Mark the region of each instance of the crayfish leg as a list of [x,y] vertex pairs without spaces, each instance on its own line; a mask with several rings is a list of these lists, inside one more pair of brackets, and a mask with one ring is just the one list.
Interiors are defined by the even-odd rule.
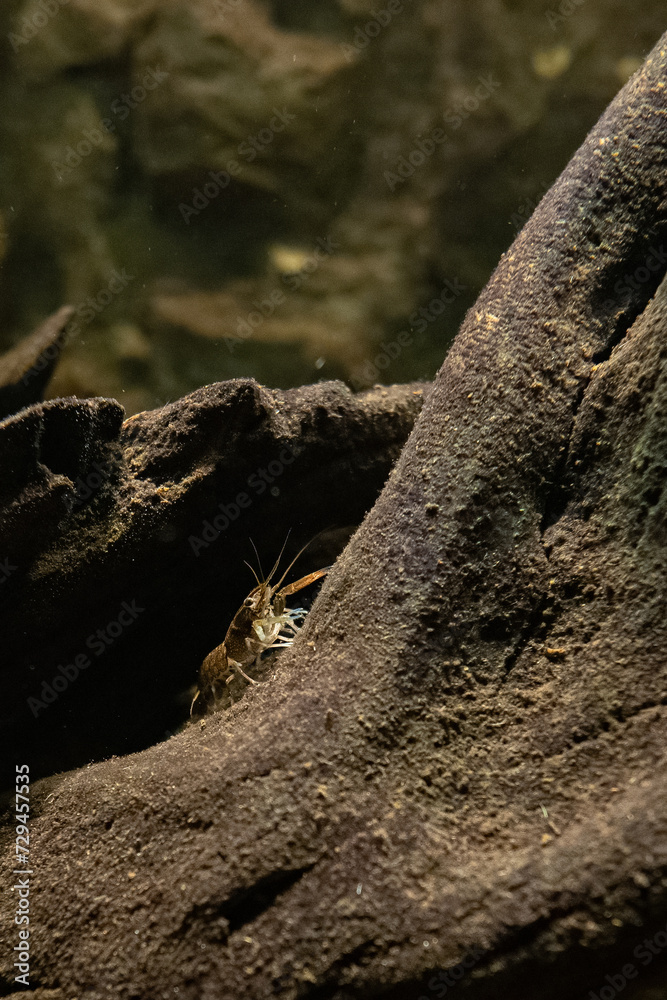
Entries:
[[234,678],[234,674],[239,674],[250,684],[256,685],[259,683],[246,674],[241,665],[236,661],[228,657],[228,665],[232,667],[233,672],[226,680],[226,684],[229,685]]

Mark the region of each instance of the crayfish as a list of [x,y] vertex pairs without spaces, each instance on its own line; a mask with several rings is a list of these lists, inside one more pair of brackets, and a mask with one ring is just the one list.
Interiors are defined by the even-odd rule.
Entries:
[[[285,577],[307,546],[300,550],[275,585],[271,585],[271,579],[277,571],[287,539],[268,577],[260,579],[251,565],[247,563],[257,583],[234,616],[222,643],[206,656],[199,669],[199,687],[190,706],[190,716],[198,699],[206,704],[215,701],[237,675],[251,684],[258,684],[244,669],[258,664],[264,651],[289,647],[298,633],[296,621],[305,618],[307,612],[302,608],[286,609],[286,598],[324,576],[331,567],[315,571],[280,589]],[[260,559],[257,555],[260,572],[263,576]]]

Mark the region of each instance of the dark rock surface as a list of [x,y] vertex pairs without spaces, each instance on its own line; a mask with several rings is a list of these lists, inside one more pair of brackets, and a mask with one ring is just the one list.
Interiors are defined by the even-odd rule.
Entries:
[[[251,690],[241,703],[146,751],[47,780],[35,788],[31,843],[40,871],[34,885],[33,984],[56,988],[65,997],[185,998],[410,998],[443,996],[443,971],[465,962],[468,998],[597,996],[628,962],[637,974],[622,985],[624,998],[664,999],[667,907],[667,550],[667,428],[667,290],[664,281],[667,228],[667,37],[610,107],[500,264],[462,328],[382,495],[332,570],[297,643],[283,655],[271,681]],[[172,472],[167,427],[158,466]],[[149,524],[154,512],[143,495],[135,516]],[[140,415],[134,442],[137,455],[146,464]],[[246,401],[237,420],[252,424],[254,408]],[[193,446],[185,424],[180,433],[184,454]],[[10,884],[13,856],[8,852],[3,884]]]
[[0,488],[0,557],[5,560],[0,615],[3,644],[1,683],[2,737],[6,747],[24,746],[35,771],[43,774],[151,744],[185,719],[182,700],[205,654],[222,640],[229,619],[253,584],[243,560],[253,557],[249,536],[270,563],[291,528],[292,550],[325,527],[357,525],[376,498],[422,404],[422,386],[381,388],[356,396],[338,382],[285,391],[264,389],[249,379],[211,385],[162,409],[138,414],[123,423],[123,408],[114,400],[61,399],[33,406],[0,423],[0,462],[5,473]]

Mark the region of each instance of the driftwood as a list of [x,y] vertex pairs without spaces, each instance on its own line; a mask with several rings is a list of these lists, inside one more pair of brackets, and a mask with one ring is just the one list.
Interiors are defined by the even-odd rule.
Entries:
[[[247,693],[242,702],[133,757],[106,761],[36,786],[31,835],[35,861],[31,982],[57,990],[52,996],[234,998],[442,997],[459,982],[470,997],[636,996],[665,997],[667,829],[666,512],[667,290],[664,286],[667,176],[667,38],[612,104],[503,259],[460,331],[382,495],[334,567],[297,643],[278,660],[274,678]],[[11,935],[2,950],[5,981],[11,985]]]

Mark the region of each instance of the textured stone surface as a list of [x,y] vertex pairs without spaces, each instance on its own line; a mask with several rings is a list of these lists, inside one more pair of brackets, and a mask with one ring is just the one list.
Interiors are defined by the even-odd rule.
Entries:
[[[44,774],[106,755],[148,745],[187,717],[181,703],[205,654],[222,640],[229,620],[251,587],[252,577],[242,560],[254,559],[249,537],[270,564],[291,529],[290,553],[322,529],[357,525],[377,496],[422,404],[421,386],[381,388],[356,397],[339,382],[286,391],[264,389],[249,379],[211,385],[162,409],[138,414],[123,423],[123,409],[115,400],[56,400],[34,406],[0,423],[0,461],[7,472],[0,484],[0,558],[6,558],[9,572],[2,584],[2,729],[5,746],[23,745],[34,767]],[[43,689],[80,655],[91,663],[47,708]],[[130,619],[125,604],[143,609]],[[337,549],[318,554],[328,563]]]
[[665,423],[667,298],[663,262],[653,271],[646,262],[667,237],[666,39],[606,113],[499,266],[450,351],[387,486],[329,575],[299,639],[278,661],[274,677],[233,707],[144,752],[50,779],[37,788],[31,843],[41,866],[34,897],[35,983],[89,996],[219,998],[429,998],[441,992],[439,972],[467,962],[467,997],[528,996],[533,1000],[598,993],[626,961],[639,972],[624,997],[664,998],[665,949],[643,962],[634,949],[667,926],[667,724]]

